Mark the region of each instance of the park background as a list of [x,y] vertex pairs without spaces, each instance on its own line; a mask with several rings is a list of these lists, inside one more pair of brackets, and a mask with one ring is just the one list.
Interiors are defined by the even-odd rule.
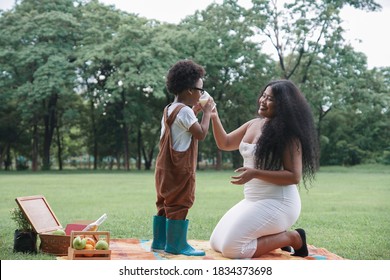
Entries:
[[[132,215],[114,208],[111,213],[121,213],[122,219],[113,214],[112,224],[107,223],[118,237],[129,234],[139,238],[151,237],[148,216],[153,214],[153,181],[153,165],[157,153],[162,109],[174,98],[165,90],[165,74],[178,59],[189,58],[204,66],[207,72],[203,87],[213,96],[226,131],[230,131],[256,115],[258,95],[262,87],[272,79],[290,79],[300,87],[312,108],[321,145],[321,171],[338,170],[335,174],[355,174],[340,180],[342,185],[319,181],[322,187],[314,185],[307,193],[315,193],[316,187],[322,194],[316,202],[317,210],[330,203],[334,213],[339,215],[351,210],[345,205],[340,209],[334,205],[362,193],[352,204],[360,209],[365,198],[371,197],[366,209],[375,213],[368,216],[354,210],[353,218],[340,217],[339,223],[356,223],[362,234],[355,237],[360,241],[374,220],[380,234],[390,229],[388,220],[382,218],[389,208],[389,185],[388,174],[390,162],[390,98],[389,67],[368,67],[366,54],[358,51],[345,39],[340,11],[346,6],[365,11],[377,11],[380,7],[376,1],[296,1],[279,8],[270,1],[253,1],[251,8],[244,8],[233,0],[214,3],[174,24],[146,18],[95,1],[45,0],[23,0],[11,9],[0,13],[0,187],[4,193],[0,219],[9,227],[2,227],[2,245],[9,246],[12,226],[8,212],[16,196],[41,193],[48,196],[54,209],[59,208],[65,224],[82,216],[89,219],[100,217],[98,194],[110,200],[123,199],[122,204],[126,206],[125,187],[134,184],[137,173],[145,176],[138,187],[150,190],[139,201],[148,201],[147,211],[133,216],[144,220],[142,231],[137,233],[115,229],[114,223],[126,224]],[[211,133],[199,144],[198,185],[202,185],[202,173],[219,179],[205,196],[210,198],[221,197],[232,203],[242,194],[225,190],[230,171],[243,164],[239,153],[218,151]],[[373,235],[368,241],[378,244],[370,256],[348,253],[347,258],[389,259],[389,241]],[[194,223],[200,228],[194,237],[206,239],[219,217],[231,204],[227,202],[208,221],[203,232],[200,217],[206,217],[206,213],[194,211]],[[70,201],[78,201],[83,215],[62,209]],[[328,247],[339,237],[350,246],[344,238],[346,233],[331,232],[326,235],[331,241]],[[273,45],[274,55],[263,50],[265,42],[262,37]],[[325,231],[314,217],[311,226],[319,233]],[[105,185],[95,189],[94,178],[99,178]],[[123,178],[122,184],[114,184],[113,175]],[[139,189],[132,186],[128,196],[133,197]],[[79,191],[89,203],[85,204],[77,196]],[[83,173],[80,185],[74,182]],[[103,174],[111,180],[103,180],[98,174]],[[329,215],[332,227],[338,227]],[[366,180],[354,181],[362,175]],[[307,191],[301,187],[302,196]]]

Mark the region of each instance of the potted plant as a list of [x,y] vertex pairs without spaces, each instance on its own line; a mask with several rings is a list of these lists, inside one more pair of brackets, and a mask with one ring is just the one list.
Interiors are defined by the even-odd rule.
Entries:
[[14,252],[35,253],[37,252],[37,233],[34,232],[32,227],[19,207],[16,207],[10,210],[11,219],[15,222],[17,228],[14,233],[14,249],[13,247]]

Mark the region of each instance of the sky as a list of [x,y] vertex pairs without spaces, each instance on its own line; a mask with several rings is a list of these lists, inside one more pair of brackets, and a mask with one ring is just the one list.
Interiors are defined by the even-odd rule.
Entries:
[[[390,66],[390,36],[383,31],[390,26],[390,0],[376,0],[382,7],[382,11],[369,13],[348,7],[344,8],[341,13],[341,17],[344,22],[342,27],[346,30],[345,35],[346,40],[351,43],[355,50],[362,52],[366,55],[369,68]],[[109,5],[113,5],[117,8],[144,17],[171,23],[178,23],[187,16],[193,14],[197,10],[203,10],[210,4],[214,2],[222,4],[223,0],[98,0],[102,3]],[[5,10],[12,8],[14,4],[15,0],[0,0],[0,9]],[[266,53],[273,54],[272,46],[265,44],[264,49]],[[250,0],[238,0],[244,6],[249,6]]]

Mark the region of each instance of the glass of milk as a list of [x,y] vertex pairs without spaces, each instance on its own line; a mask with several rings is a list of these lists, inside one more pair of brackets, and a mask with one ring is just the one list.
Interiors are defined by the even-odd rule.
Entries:
[[[203,106],[201,107],[205,106],[205,105],[208,101],[210,97],[211,97],[207,91],[204,91],[204,92],[201,96],[199,100],[199,103]],[[215,107],[216,105],[214,102],[214,105],[212,109],[212,111]]]

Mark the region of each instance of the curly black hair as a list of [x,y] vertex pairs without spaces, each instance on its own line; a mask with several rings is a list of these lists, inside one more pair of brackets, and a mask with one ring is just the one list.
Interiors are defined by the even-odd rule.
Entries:
[[204,77],[205,73],[205,69],[201,66],[191,60],[180,60],[171,67],[168,73],[166,81],[166,86],[168,91],[173,94],[177,95],[187,89],[193,88],[199,79]]
[[319,167],[319,149],[318,138],[311,109],[306,99],[294,83],[288,80],[276,80],[268,83],[263,89],[259,97],[263,95],[267,87],[271,87],[275,103],[275,116],[270,119],[265,123],[261,136],[256,145],[255,155],[257,168],[269,170],[280,170],[282,167],[283,153],[288,145],[299,140],[302,146],[303,182],[306,188],[306,181],[314,179],[315,173]]

